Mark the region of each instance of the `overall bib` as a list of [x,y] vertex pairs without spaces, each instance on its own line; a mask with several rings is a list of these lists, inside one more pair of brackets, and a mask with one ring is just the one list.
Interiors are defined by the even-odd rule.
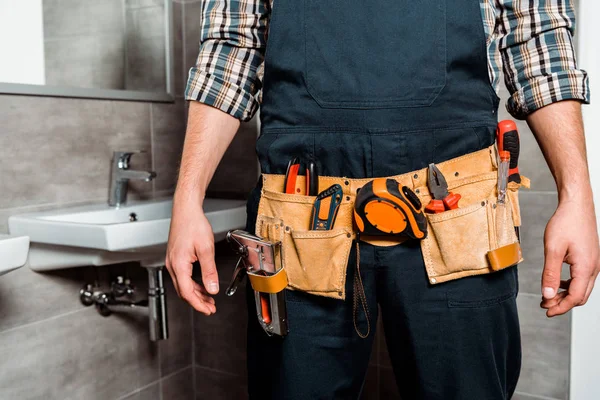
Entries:
[[[263,174],[285,174],[288,161],[293,157],[316,160],[320,175],[356,178],[384,177],[405,173],[488,147],[494,143],[499,100],[488,77],[486,43],[478,0],[365,1],[355,0],[275,0],[271,16],[266,51],[260,136],[256,147]],[[354,328],[353,286],[357,253],[354,245],[347,270],[345,301],[286,290],[289,334],[285,339],[267,336],[257,323],[252,291],[248,289],[248,350],[249,392],[252,399],[358,399],[369,363],[379,311],[399,391],[403,399],[483,400],[510,399],[519,376],[521,356],[519,325],[516,307],[517,267],[430,286],[418,241],[410,241],[387,248],[360,242],[360,270],[368,307],[356,316],[359,330],[371,329],[367,338],[361,338]],[[261,187],[260,182],[249,198],[247,231],[254,232]]]

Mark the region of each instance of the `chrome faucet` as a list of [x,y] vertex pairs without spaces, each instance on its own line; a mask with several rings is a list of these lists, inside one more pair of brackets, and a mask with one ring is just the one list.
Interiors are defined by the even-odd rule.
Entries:
[[111,163],[110,183],[108,204],[112,207],[119,207],[127,202],[128,181],[132,179],[137,180],[143,180],[148,182],[154,179],[157,174],[153,171],[142,171],[130,170],[129,168],[131,156],[136,153],[141,153],[141,151],[135,152],[124,152],[114,151]]

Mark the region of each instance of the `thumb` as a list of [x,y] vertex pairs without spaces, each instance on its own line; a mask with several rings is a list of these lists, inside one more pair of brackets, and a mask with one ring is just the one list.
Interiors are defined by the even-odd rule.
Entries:
[[566,250],[565,246],[553,247],[546,245],[545,248],[545,261],[544,270],[542,276],[542,294],[544,299],[553,299],[556,295],[560,284],[562,265],[566,254]]

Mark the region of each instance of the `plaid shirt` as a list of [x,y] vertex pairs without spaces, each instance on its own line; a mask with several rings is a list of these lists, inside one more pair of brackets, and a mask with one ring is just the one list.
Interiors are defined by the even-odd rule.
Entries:
[[[501,70],[503,70],[506,85],[511,95],[507,102],[507,109],[515,118],[522,119],[535,110],[561,100],[576,99],[589,104],[589,86],[586,72],[577,68],[573,42],[575,11],[571,0],[480,0],[484,28],[487,39],[489,76],[493,86],[498,92],[500,82]],[[186,92],[186,99],[202,102],[222,110],[245,122],[254,116],[262,99],[261,85],[264,72],[264,55],[267,41],[269,17],[273,6],[273,0],[204,0],[201,16],[200,50],[196,65],[190,69]]]

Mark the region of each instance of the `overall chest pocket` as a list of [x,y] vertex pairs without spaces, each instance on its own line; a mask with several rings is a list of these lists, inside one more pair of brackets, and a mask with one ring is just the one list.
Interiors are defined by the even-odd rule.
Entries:
[[446,0],[370,0],[304,0],[305,66],[305,78],[307,89],[311,95],[323,108],[358,108],[362,109],[429,106],[433,102],[446,84]]

